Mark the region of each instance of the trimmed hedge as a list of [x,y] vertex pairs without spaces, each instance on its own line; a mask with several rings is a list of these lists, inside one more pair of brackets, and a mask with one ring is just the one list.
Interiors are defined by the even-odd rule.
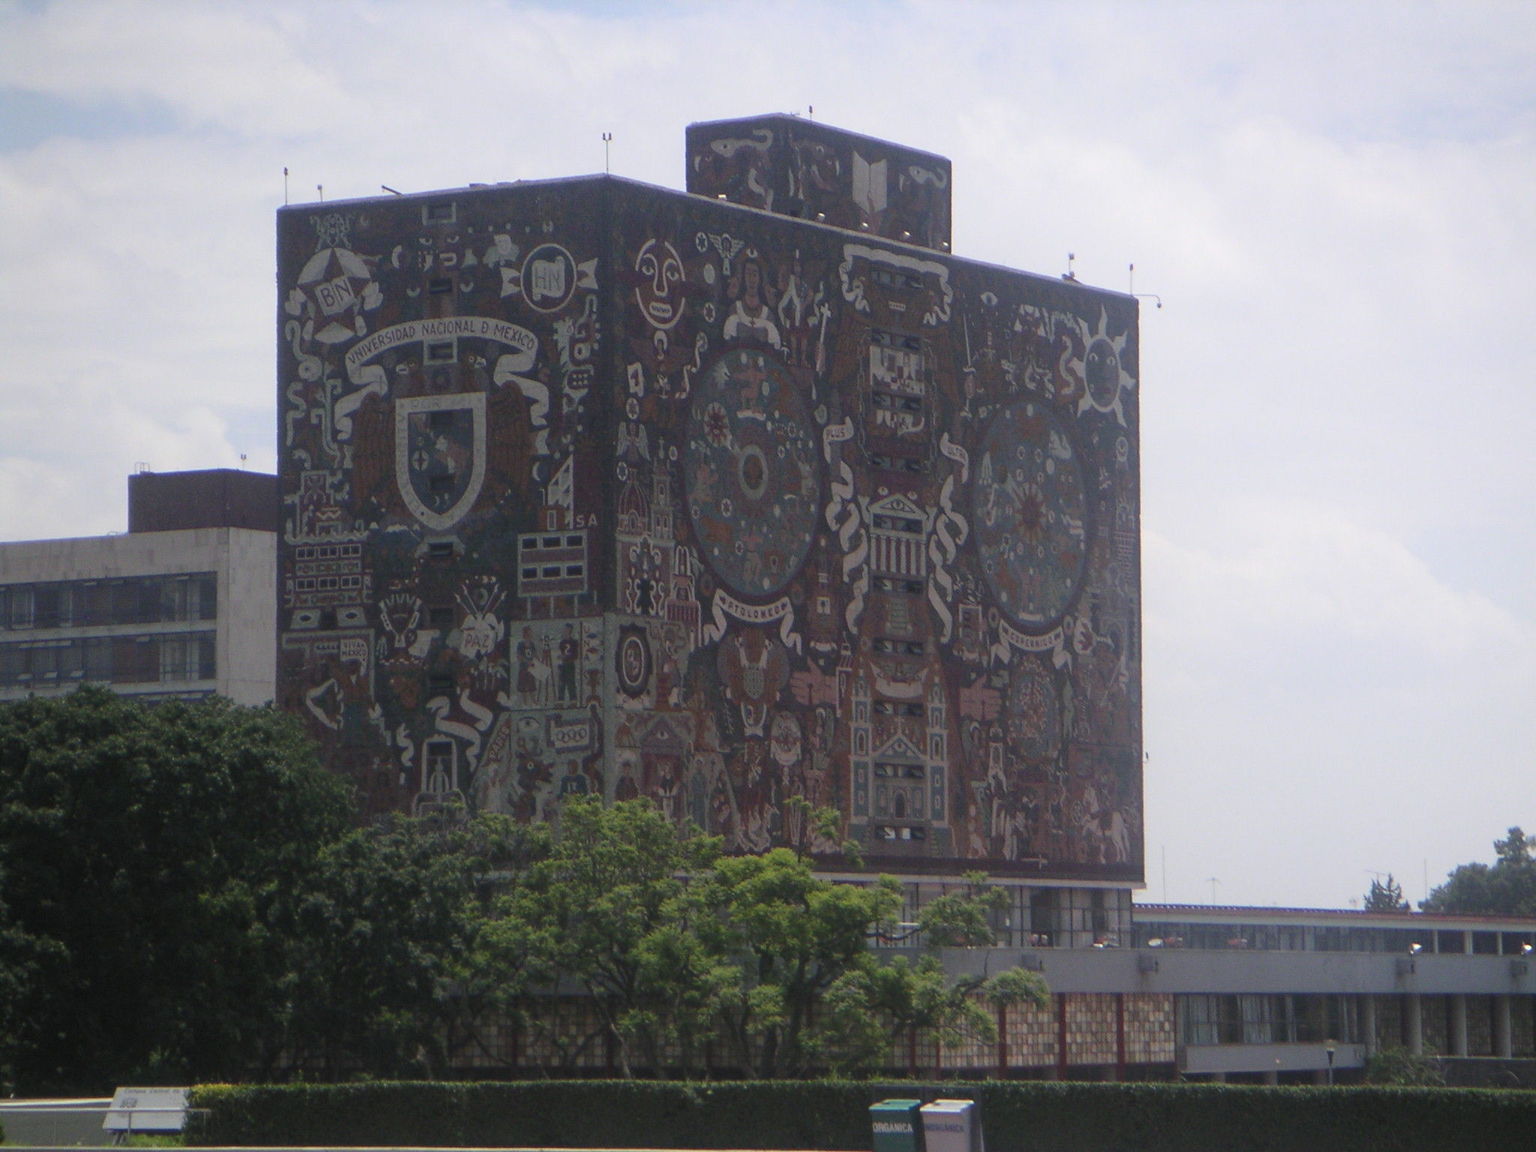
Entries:
[[1461,1152],[1469,1147],[1523,1147],[1536,1129],[1536,1092],[1439,1088],[1269,1087],[1199,1084],[1006,1082],[922,1084],[782,1081],[697,1083],[638,1081],[541,1081],[512,1083],[371,1083],[344,1085],[204,1086],[194,1090],[186,1142],[194,1145],[652,1148],[869,1149],[871,1140],[868,1106],[887,1097],[978,1099],[988,1146],[1006,1152],[1075,1152],[1086,1147],[1111,1152],[1357,1152]]
[[854,1149],[869,1143],[866,1089],[832,1082],[683,1083],[640,1081],[540,1081],[513,1083],[377,1083],[264,1087],[201,1087],[194,1090],[191,1119],[186,1142],[207,1145],[541,1147],[729,1147]]

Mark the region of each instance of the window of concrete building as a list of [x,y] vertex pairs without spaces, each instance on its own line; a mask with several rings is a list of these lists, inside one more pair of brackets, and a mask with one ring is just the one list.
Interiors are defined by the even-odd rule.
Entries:
[[160,638],[160,681],[165,682],[186,682],[211,679],[215,676],[214,642],[212,635],[202,634],[181,635]]
[[[160,662],[160,672],[159,679],[163,682],[185,681],[194,677],[188,675],[188,646],[184,637],[166,637],[159,642]],[[195,655],[192,669],[195,674]]]
[[186,580],[168,579],[160,583],[160,607],[159,620],[182,620],[187,619],[189,586]]
[[75,637],[42,643],[0,645],[0,687],[40,687],[83,681],[124,684],[210,680],[216,676],[216,646],[213,632],[167,636]]
[[33,626],[39,628],[57,628],[60,624],[60,615],[59,611],[60,591],[57,585],[46,584],[37,586],[34,590],[34,613]]
[[1097,940],[1103,938],[1110,930],[1111,924],[1110,913],[1106,906],[1105,893],[1102,889],[1096,889],[1090,892],[1089,928]]
[[96,681],[110,681],[112,677],[112,641],[102,638],[92,638],[83,642],[84,668],[85,679]]
[[91,581],[78,586],[77,605],[78,623],[83,626],[91,626],[105,623],[110,619],[111,605],[110,585],[97,581]]
[[1049,945],[1056,941],[1062,930],[1060,919],[1059,891],[1054,889],[1041,889],[1033,892],[1030,897],[1029,912],[1030,944]]
[[29,669],[35,681],[46,682],[57,680],[57,647],[53,645],[34,645],[29,649]]
[[1180,1035],[1184,1043],[1200,1045],[1291,1043],[1321,1043],[1330,1039],[1340,1043],[1354,1043],[1360,1038],[1358,1027],[1358,1006],[1352,997],[1336,995],[1195,994],[1180,997],[1178,1007]]
[[196,614],[188,617],[200,620],[212,620],[216,618],[218,606],[216,577],[210,574],[193,578],[193,589],[196,599]]
[[112,649],[112,683],[149,683],[158,682],[160,678],[159,646],[151,636],[114,638]]
[[1468,951],[1466,934],[1462,929],[1446,930],[1442,929],[1433,931],[1433,946],[1426,944],[1433,951],[1439,953],[1452,953],[1459,954]]
[[59,645],[57,653],[59,677],[61,681],[72,681],[77,682],[83,680],[85,673],[83,640],[71,639]]
[[1348,951],[1349,943],[1347,932],[1335,925],[1317,929],[1315,946],[1317,951]]
[[[212,577],[140,577],[107,581],[60,581],[11,586],[0,590],[0,628],[16,630],[118,625],[213,617],[215,598],[211,590]],[[189,581],[201,583],[204,578],[210,587],[203,599],[205,615],[200,616],[195,608],[187,608]]]
[[104,615],[99,622],[107,626],[141,623],[137,582],[130,580],[109,581],[105,586],[106,596],[106,605]]
[[7,609],[5,617],[9,627],[19,629],[29,628],[33,626],[33,593],[31,587],[15,586],[7,590]]

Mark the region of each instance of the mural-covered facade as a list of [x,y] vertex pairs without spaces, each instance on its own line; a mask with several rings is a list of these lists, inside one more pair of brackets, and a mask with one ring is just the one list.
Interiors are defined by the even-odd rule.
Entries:
[[[736,150],[689,131],[700,175],[726,182],[706,198],[602,176],[287,208],[279,212],[280,702],[303,716],[373,812],[459,804],[541,820],[569,793],[648,797],[746,852],[795,843],[838,861],[794,799],[836,808],[872,866],[917,875],[978,869],[1021,877],[1139,882],[1142,872],[1137,325],[1133,298],[948,256],[948,170],[860,157],[861,139],[817,131],[816,165],[781,162],[785,134],[769,121],[770,165],[721,175]],[[854,202],[845,228],[715,198],[790,178]],[[919,218],[927,247],[901,241]],[[779,197],[803,214],[807,196]]]

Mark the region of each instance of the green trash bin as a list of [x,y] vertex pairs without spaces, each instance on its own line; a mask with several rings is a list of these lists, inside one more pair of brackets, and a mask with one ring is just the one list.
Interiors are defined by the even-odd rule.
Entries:
[[921,1115],[921,1101],[913,1099],[886,1099],[871,1105],[870,1110],[874,1152],[923,1152],[924,1148]]

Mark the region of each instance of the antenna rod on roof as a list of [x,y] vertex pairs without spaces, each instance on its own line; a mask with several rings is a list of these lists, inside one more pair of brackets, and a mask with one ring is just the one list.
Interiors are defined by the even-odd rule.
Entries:
[[401,192],[387,185],[381,184],[380,186],[383,191],[396,195],[402,195]]
[[610,132],[603,132],[601,137],[604,143],[605,169],[605,174],[611,173],[610,162],[610,145],[614,135]]
[[283,166],[284,188],[284,204],[286,207],[289,203],[289,170],[287,166]]
[[1135,267],[1133,262],[1129,266],[1129,273],[1128,294],[1138,299],[1146,298],[1154,300],[1158,309],[1163,308],[1163,303],[1160,296],[1154,293],[1144,293],[1138,294],[1134,292],[1134,273]]

